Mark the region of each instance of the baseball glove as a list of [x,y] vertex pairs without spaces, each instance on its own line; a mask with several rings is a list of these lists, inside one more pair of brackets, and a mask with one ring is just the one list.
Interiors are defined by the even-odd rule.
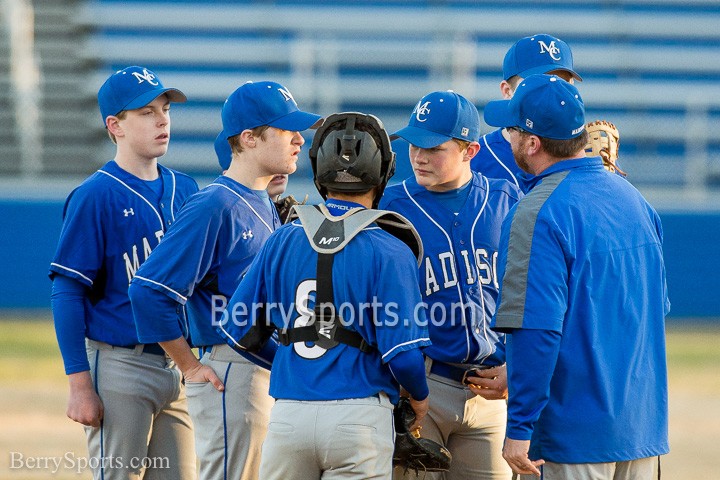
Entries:
[[407,397],[401,397],[394,411],[394,418],[396,434],[395,445],[393,456],[393,465],[404,469],[404,472],[414,471],[417,477],[420,472],[437,472],[448,471],[452,457],[449,451],[443,446],[429,439],[420,438],[418,432],[411,432],[410,427],[415,420],[415,413]]
[[617,161],[619,153],[619,132],[616,126],[608,121],[601,120],[597,120],[587,124],[586,129],[589,135],[589,139],[585,149],[586,153],[590,156],[601,156],[605,168],[611,172],[626,176],[626,173],[617,166]]
[[281,198],[274,202],[281,222],[283,224],[285,223],[290,212],[290,209],[295,205],[303,205],[307,202],[308,196],[306,195],[303,201],[299,202],[295,199],[293,195],[288,195],[288,196]]

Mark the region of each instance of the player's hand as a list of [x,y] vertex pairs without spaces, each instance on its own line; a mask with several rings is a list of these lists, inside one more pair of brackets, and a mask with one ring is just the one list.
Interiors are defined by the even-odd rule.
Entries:
[[429,394],[425,399],[419,401],[409,397],[410,404],[415,412],[416,417],[414,423],[410,427],[411,432],[421,428],[422,421],[427,414],[429,409]]
[[514,440],[506,437],[502,453],[503,457],[515,473],[527,475],[531,474],[540,477],[541,473],[538,467],[546,462],[543,459],[531,461],[528,456],[530,440]]
[[467,384],[473,394],[478,395],[488,400],[498,400],[508,398],[507,375],[506,365],[502,365],[488,369],[475,371],[477,376],[466,376]]
[[100,398],[94,388],[89,371],[85,371],[69,375],[70,391],[66,414],[70,419],[83,425],[98,428],[104,415],[104,407]]
[[224,391],[224,385],[211,367],[204,365],[197,361],[197,364],[183,373],[186,383],[211,383],[217,391]]

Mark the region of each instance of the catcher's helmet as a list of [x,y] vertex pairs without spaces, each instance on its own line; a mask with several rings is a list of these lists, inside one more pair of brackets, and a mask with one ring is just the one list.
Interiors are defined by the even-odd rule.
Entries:
[[372,206],[376,207],[387,183],[395,171],[395,154],[391,148],[389,136],[381,121],[376,116],[355,112],[344,112],[328,116],[315,135],[309,152],[314,182],[321,196],[326,199],[328,190],[337,192],[362,193],[378,187],[378,191]]

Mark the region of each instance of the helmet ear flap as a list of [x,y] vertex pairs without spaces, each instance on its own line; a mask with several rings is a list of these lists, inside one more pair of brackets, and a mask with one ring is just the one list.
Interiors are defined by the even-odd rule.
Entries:
[[382,123],[376,116],[354,112],[344,112],[329,116],[315,134],[309,154],[313,171],[313,180],[320,194],[326,199],[328,191],[362,193],[378,188],[374,204],[376,206],[387,182],[395,172],[395,154],[391,148],[389,136]]

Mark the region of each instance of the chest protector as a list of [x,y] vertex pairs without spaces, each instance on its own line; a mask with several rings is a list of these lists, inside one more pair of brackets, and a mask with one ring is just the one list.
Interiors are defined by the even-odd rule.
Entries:
[[[411,248],[417,259],[419,265],[423,257],[423,246],[419,235],[411,223],[401,215],[394,212],[370,209],[354,208],[339,217],[331,215],[326,205],[295,205],[291,211],[288,222],[298,218],[311,245],[318,255],[316,279],[316,298],[313,318],[308,326],[278,330],[278,341],[285,346],[298,342],[314,342],[327,349],[341,343],[357,348],[365,353],[369,353],[375,350],[358,332],[345,328],[335,306],[332,277],[332,268],[335,254],[340,251],[362,230],[372,224],[376,225],[402,241]],[[259,350],[269,337],[266,325],[264,334],[257,331],[248,333],[240,342],[241,346],[252,351]]]

